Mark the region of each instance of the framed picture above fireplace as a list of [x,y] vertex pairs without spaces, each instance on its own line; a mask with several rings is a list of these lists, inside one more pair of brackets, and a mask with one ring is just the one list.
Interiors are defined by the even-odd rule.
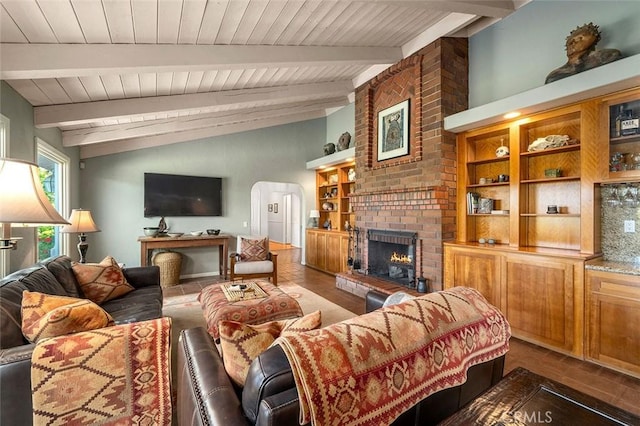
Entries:
[[378,161],[389,159],[409,154],[409,99],[383,110],[378,113]]

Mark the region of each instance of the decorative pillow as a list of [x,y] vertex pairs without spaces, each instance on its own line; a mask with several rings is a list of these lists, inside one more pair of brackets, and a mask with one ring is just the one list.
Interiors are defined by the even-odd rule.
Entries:
[[121,269],[115,260],[110,256],[108,256],[99,263],[89,263],[83,264],[75,262],[72,267],[77,280],[85,297],[98,304],[100,304],[128,293],[135,289],[127,282]]
[[219,323],[220,343],[225,369],[230,378],[239,386],[243,387],[252,361],[265,350],[280,336],[285,336],[289,334],[316,329],[321,325],[321,313],[319,310],[299,318],[269,322],[256,325],[250,325],[234,321],[223,320]]
[[241,238],[241,259],[247,261],[262,261],[267,260],[268,252],[269,251],[267,238],[259,239],[251,239]]
[[35,343],[42,339],[52,337],[103,328],[114,325],[114,320],[109,314],[93,302],[89,300],[63,296],[57,296],[24,290],[23,294],[21,312],[22,310],[22,331],[24,335],[30,342]]

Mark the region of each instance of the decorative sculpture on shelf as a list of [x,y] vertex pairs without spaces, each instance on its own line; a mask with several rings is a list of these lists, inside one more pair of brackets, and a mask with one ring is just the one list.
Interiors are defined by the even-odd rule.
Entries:
[[351,136],[349,132],[345,132],[339,137],[337,146],[337,150],[340,151],[348,149],[350,144]]
[[567,38],[565,47],[568,59],[567,63],[561,67],[554,70],[546,77],[545,84],[553,82],[561,79],[620,59],[622,55],[620,51],[616,49],[606,49],[596,50],[596,44],[601,40],[601,34],[598,26],[591,22],[578,27],[572,31]]
[[336,145],[333,143],[328,143],[324,145],[324,153],[325,155],[329,155],[335,153],[336,151]]
[[166,222],[163,216],[161,218],[158,225],[158,233],[166,233],[168,229]]
[[551,148],[556,148],[579,143],[578,139],[573,139],[566,135],[549,135],[545,137],[538,138],[529,145],[527,151],[531,152],[536,151],[542,151]]

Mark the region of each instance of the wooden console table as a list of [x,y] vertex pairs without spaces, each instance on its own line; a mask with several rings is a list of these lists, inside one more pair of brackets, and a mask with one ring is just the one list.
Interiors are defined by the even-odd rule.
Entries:
[[155,249],[165,249],[186,248],[215,246],[219,247],[219,266],[220,274],[224,276],[224,279],[227,279],[227,271],[228,253],[229,235],[207,235],[195,236],[187,235],[179,237],[170,237],[166,236],[160,237],[139,237],[138,240],[141,245],[141,259],[140,257],[141,266],[148,266],[150,262],[151,251]]

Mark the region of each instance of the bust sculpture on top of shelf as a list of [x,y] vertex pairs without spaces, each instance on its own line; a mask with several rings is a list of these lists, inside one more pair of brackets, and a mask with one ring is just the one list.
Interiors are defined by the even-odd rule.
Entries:
[[570,76],[620,59],[622,55],[620,51],[616,49],[606,49],[596,50],[596,44],[601,40],[601,34],[598,26],[591,22],[578,27],[572,31],[566,39],[565,49],[567,54],[568,60],[564,65],[554,70],[546,77],[545,84],[553,82]]

